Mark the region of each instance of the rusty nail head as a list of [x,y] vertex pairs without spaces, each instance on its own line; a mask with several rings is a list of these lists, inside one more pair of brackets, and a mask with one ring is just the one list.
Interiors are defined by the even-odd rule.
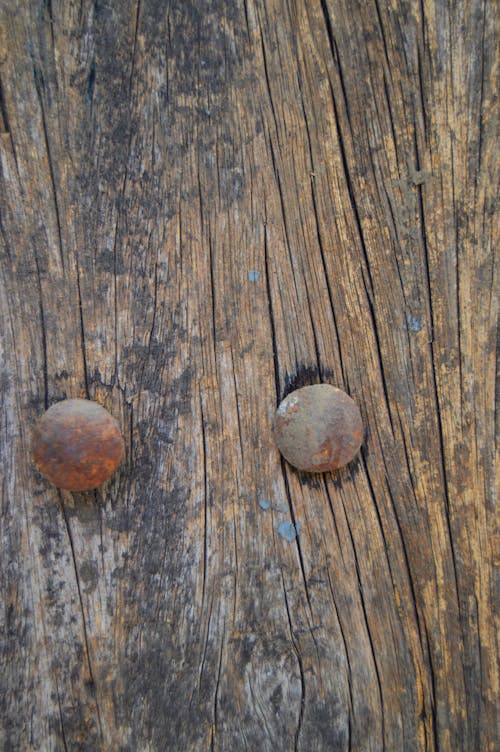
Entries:
[[322,383],[303,387],[287,395],[278,407],[275,417],[273,430],[277,446],[287,461],[297,469],[310,472],[322,472],[334,470],[343,466],[350,462],[358,452],[363,440],[363,424],[358,406],[345,392],[329,384]]
[[58,488],[71,491],[85,491],[97,488],[113,474],[121,461],[124,449],[124,441],[117,421],[107,410],[95,402],[82,399],[70,399],[53,404],[37,423],[33,434],[32,449],[33,459],[41,474]]

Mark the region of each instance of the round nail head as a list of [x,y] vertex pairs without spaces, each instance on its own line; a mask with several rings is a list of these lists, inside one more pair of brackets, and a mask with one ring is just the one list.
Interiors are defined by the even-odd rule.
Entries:
[[274,434],[276,443],[281,453],[289,463],[299,470],[310,472],[324,472],[337,469],[349,463],[358,452],[363,440],[363,424],[358,406],[345,392],[329,384],[316,384],[303,387],[287,395],[279,405],[274,422]]
[[117,421],[107,410],[95,402],[82,399],[69,399],[57,403],[50,407],[36,425],[33,436],[32,449],[33,459],[41,474],[58,488],[71,491],[87,491],[97,488],[113,474],[122,459],[124,448],[124,441]]

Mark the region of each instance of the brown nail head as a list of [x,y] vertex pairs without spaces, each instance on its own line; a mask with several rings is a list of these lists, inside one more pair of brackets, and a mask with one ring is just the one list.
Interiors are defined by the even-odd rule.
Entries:
[[41,474],[58,488],[71,491],[85,491],[97,488],[113,474],[120,462],[124,451],[124,441],[117,421],[100,405],[92,401],[81,399],[69,399],[57,403],[50,407],[36,425],[33,437],[32,448],[33,459]]
[[310,472],[322,472],[334,470],[343,466],[350,462],[358,452],[363,440],[363,424],[358,406],[345,392],[329,384],[317,384],[304,387],[290,393],[279,405],[274,422],[274,435],[278,448],[287,461],[297,469]]

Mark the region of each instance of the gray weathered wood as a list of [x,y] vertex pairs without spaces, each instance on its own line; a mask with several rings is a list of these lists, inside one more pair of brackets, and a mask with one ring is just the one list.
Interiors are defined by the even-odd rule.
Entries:
[[[497,4],[477,1],[279,0],[0,0],[0,232],[1,537],[0,746],[6,750],[268,751],[494,750],[498,690],[494,610],[495,355],[498,299],[497,241]],[[35,421],[55,400],[81,396],[99,401],[121,422],[126,440],[126,459],[113,479],[93,494],[60,493],[41,478],[30,463],[30,436]],[[293,386],[325,380],[345,389],[359,403],[368,433],[361,454],[352,465],[334,475],[311,477],[295,472],[280,459],[269,430],[277,403]],[[300,532],[290,541],[277,528],[288,519]]]

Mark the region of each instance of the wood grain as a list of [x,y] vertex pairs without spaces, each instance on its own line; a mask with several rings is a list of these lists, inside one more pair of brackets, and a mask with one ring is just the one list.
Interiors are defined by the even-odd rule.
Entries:
[[[498,6],[488,0],[350,0],[70,0],[0,0],[0,245],[1,529],[0,745],[4,750],[221,751],[495,750],[498,690],[494,563],[499,544],[495,519],[495,390],[498,295],[497,135],[498,131]],[[48,405],[67,397],[87,397],[102,404],[120,421],[126,440],[126,458],[114,478],[95,493],[58,492],[39,476],[29,459],[32,427]],[[281,459],[272,441],[271,424],[277,404],[294,387],[325,380],[347,391],[359,403],[367,433],[360,456],[341,472],[315,476],[297,473]]]

